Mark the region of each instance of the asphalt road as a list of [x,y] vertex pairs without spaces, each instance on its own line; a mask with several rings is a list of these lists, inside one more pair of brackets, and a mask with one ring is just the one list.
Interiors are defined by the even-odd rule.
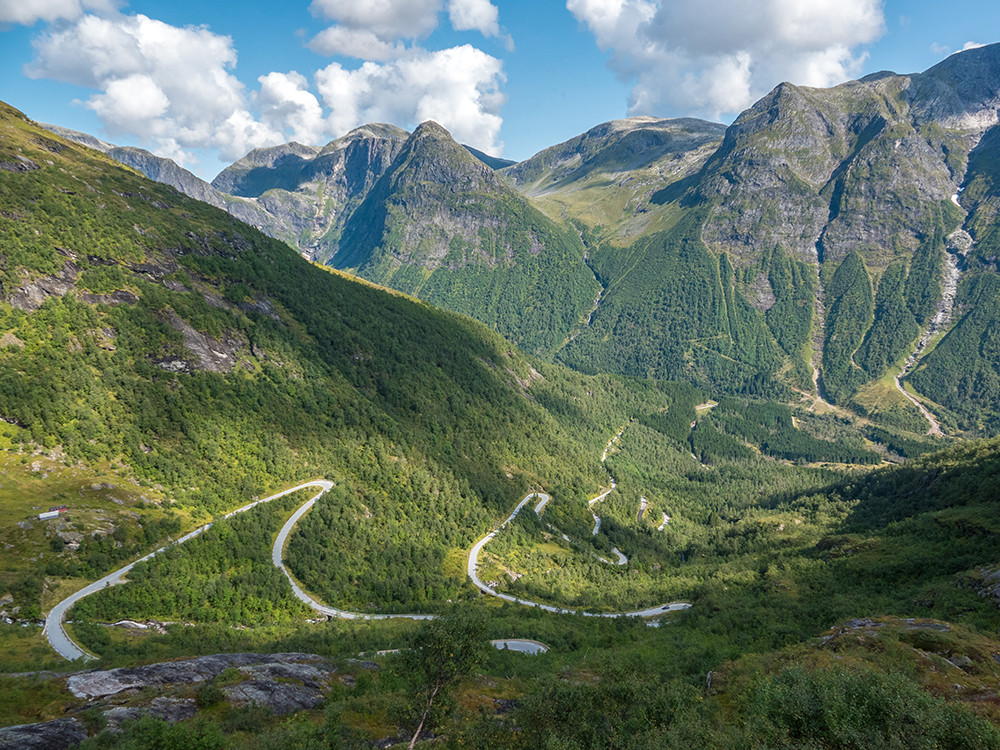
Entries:
[[544,611],[562,614],[579,614],[584,616],[613,618],[621,616],[634,617],[650,617],[689,608],[692,604],[684,602],[673,602],[640,610],[612,613],[594,613],[581,610],[568,609],[536,602],[495,591],[484,583],[478,575],[478,557],[484,546],[490,541],[531,501],[536,498],[547,503],[550,497],[545,493],[534,492],[525,496],[510,515],[496,528],[475,543],[471,549],[467,563],[467,574],[477,588],[484,593],[512,603],[539,608]]
[[284,573],[290,584],[296,597],[315,611],[326,616],[348,619],[367,619],[371,620],[392,619],[402,619],[425,620],[434,619],[434,615],[424,614],[370,614],[353,612],[330,607],[319,602],[305,593],[292,576],[283,561],[283,553],[289,535],[299,520],[308,512],[323,493],[322,491],[304,504],[288,519],[279,532],[272,547],[272,563]]
[[[283,552],[289,536],[297,523],[313,506],[318,499],[334,486],[329,480],[313,480],[255,501],[226,514],[225,518],[247,511],[259,505],[309,487],[318,487],[320,491],[305,503],[288,519],[279,532],[272,548],[272,561],[287,577],[297,598],[319,614],[347,619],[384,619],[401,618],[419,620],[433,619],[434,615],[422,614],[366,614],[337,609],[320,603],[304,592],[291,575],[283,562]],[[93,659],[93,655],[85,651],[69,637],[64,626],[65,615],[78,601],[106,587],[125,582],[125,577],[135,564],[149,559],[171,546],[183,543],[205,532],[214,523],[208,523],[164,546],[84,587],[55,605],[47,615],[43,631],[54,650],[66,660]],[[467,572],[474,585],[483,593],[514,603],[535,607],[548,612],[596,617],[650,617],[689,608],[691,604],[684,602],[674,602],[640,610],[615,613],[594,613],[563,608],[531,601],[494,591],[478,577],[478,557],[482,549],[502,529],[532,500],[537,498],[536,513],[540,513],[551,498],[547,493],[534,492],[525,496],[508,517],[496,528],[473,545],[468,558]],[[497,641],[515,650],[538,653],[530,650],[536,642],[514,639]],[[591,506],[602,500],[615,489],[616,483],[612,477],[610,489],[589,502]],[[602,462],[606,459],[608,450],[622,436],[623,427],[603,451]],[[620,565],[627,564],[628,558],[618,550],[614,549]],[[595,535],[600,527],[600,519],[595,515]]]
[[[171,546],[183,543],[203,533],[212,526],[211,522],[192,531],[173,542],[164,546],[86,586],[55,605],[45,619],[44,632],[50,644],[59,655],[68,660],[91,659],[96,658],[82,649],[69,637],[64,626],[64,620],[67,612],[80,600],[106,587],[123,583],[125,577],[135,564],[149,559]],[[225,519],[251,509],[256,506],[279,498],[308,487],[321,487],[320,491],[311,502],[333,487],[333,483],[326,480],[316,480],[299,485],[243,506],[225,515]]]

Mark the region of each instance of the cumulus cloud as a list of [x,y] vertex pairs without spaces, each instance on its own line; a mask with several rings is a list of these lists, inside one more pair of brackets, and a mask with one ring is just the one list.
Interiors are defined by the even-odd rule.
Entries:
[[612,52],[608,63],[622,79],[634,82],[629,107],[633,114],[700,113],[715,117],[738,112],[783,79],[807,86],[830,86],[856,75],[865,57],[857,48],[878,38],[885,30],[880,0],[761,0],[753,3],[737,0],[567,0],[567,9],[592,32],[600,49]]
[[438,24],[437,16],[441,9],[441,0],[368,0],[361,2],[354,0],[313,0],[311,7],[313,12],[348,28],[369,30],[381,39],[421,38],[431,32]]
[[338,55],[368,60],[381,61],[393,59],[406,53],[406,46],[397,42],[383,40],[372,31],[364,29],[354,29],[343,26],[332,26],[321,32],[309,42],[308,46],[317,53],[334,56]]
[[391,122],[408,128],[431,118],[445,127],[460,141],[494,154],[503,151],[498,139],[502,120],[498,112],[506,100],[500,89],[505,80],[501,61],[468,44],[439,51],[413,50],[405,57],[382,64],[368,61],[356,70],[349,70],[334,62],[316,74],[317,89],[332,112],[327,121],[329,132],[340,134],[367,122]]
[[0,0],[0,23],[13,23],[27,25],[32,25],[38,21],[75,20],[88,11],[104,12],[113,10],[119,4],[114,0]]
[[[142,15],[101,18],[87,14],[68,26],[55,28],[34,40],[35,58],[27,70],[28,76],[51,78],[99,90],[85,104],[98,115],[109,135],[134,135],[158,151],[189,161],[184,148],[216,148],[224,158],[238,158],[251,148],[282,142],[281,131],[257,120],[248,110],[243,84],[229,72],[237,60],[231,39],[200,27],[178,28]],[[273,91],[267,100],[275,112]]]
[[500,36],[498,9],[488,0],[449,0],[448,5],[449,19],[453,28],[458,31],[475,30],[487,37]]
[[[416,40],[424,38],[438,26],[443,0],[368,0],[362,3],[355,0],[313,0],[311,7],[312,12],[335,23],[309,42],[310,49],[323,54],[348,56],[370,61],[386,61],[406,54],[409,48],[399,40]],[[458,31],[475,30],[488,37],[501,35],[498,8],[489,0],[447,0],[448,17],[453,28]]]
[[[83,104],[97,115],[109,137],[139,143],[182,164],[194,164],[201,149],[223,160],[236,160],[252,149],[293,140],[316,145],[367,122],[386,121],[408,128],[430,118],[440,122],[461,140],[491,153],[501,153],[499,138],[504,77],[502,61],[468,45],[433,51],[420,48],[416,40],[436,27],[446,0],[314,0],[312,9],[337,23],[309,43],[315,51],[356,57],[366,61],[355,71],[335,63],[309,77],[298,72],[270,72],[257,77],[258,88],[250,92],[234,74],[237,58],[232,39],[203,27],[178,27],[141,15],[79,13],[78,9],[116,0],[20,0],[39,18],[44,9],[63,16],[34,39],[34,59],[24,70],[29,77],[55,79],[92,90]],[[500,34],[497,10],[489,0],[447,0],[454,27]],[[11,0],[0,0],[0,8],[12,9]]]
[[308,89],[308,80],[297,72],[293,71],[286,74],[275,72],[257,78],[262,88],[255,94],[255,100],[260,110],[263,124],[268,129],[289,134],[293,140],[306,144],[320,143],[324,138],[326,124],[321,104],[318,100]]

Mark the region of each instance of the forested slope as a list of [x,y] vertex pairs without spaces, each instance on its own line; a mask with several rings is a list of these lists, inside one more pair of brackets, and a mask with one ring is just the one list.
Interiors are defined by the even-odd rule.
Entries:
[[[405,535],[407,547],[396,562],[404,570],[431,561],[425,589],[411,596],[430,599],[461,584],[461,571],[443,572],[442,560],[534,484],[561,485],[582,492],[601,480],[589,457],[629,407],[614,391],[634,391],[639,399],[659,398],[608,378],[582,383],[555,369],[544,376],[502,338],[473,321],[314,267],[288,248],[223,213],[140,176],[96,152],[47,134],[6,106],[0,114],[0,232],[4,238],[0,275],[0,415],[8,423],[13,446],[59,448],[70,462],[109,466],[187,507],[216,513],[276,486],[320,474],[344,483],[358,502],[380,510],[373,534]],[[533,382],[567,389],[554,402],[572,404],[572,417],[542,407],[526,391]],[[75,557],[67,550],[57,558],[69,562]]]

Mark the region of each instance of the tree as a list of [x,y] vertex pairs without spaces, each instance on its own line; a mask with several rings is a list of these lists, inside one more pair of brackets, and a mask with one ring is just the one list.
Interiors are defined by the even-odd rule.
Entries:
[[481,614],[458,611],[427,622],[411,636],[409,646],[402,651],[399,662],[400,672],[415,686],[414,694],[417,698],[414,715],[414,719],[419,711],[419,720],[409,745],[412,750],[434,709],[439,705],[448,688],[462,676],[470,673],[483,659],[489,646],[485,636],[485,621]]

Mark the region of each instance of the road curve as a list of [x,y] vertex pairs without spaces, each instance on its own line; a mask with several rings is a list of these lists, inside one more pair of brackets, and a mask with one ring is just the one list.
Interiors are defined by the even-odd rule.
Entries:
[[[226,514],[224,519],[308,487],[318,487],[320,491],[297,509],[281,528],[272,547],[272,562],[287,576],[296,597],[314,610],[324,615],[347,619],[370,619],[375,620],[399,618],[422,620],[434,619],[434,614],[366,614],[332,608],[309,597],[294,580],[283,561],[283,551],[289,535],[300,518],[311,509],[317,500],[334,486],[329,480],[313,480],[257,500]],[[164,546],[82,588],[56,604],[46,616],[43,632],[53,649],[61,656],[70,661],[95,658],[71,639],[64,627],[65,615],[78,601],[109,586],[121,584],[136,563],[148,560],[168,548],[188,541],[210,529],[215,522],[209,522]],[[484,584],[477,574],[479,551],[533,499],[538,498],[538,512],[552,499],[547,493],[533,492],[525,496],[508,517],[496,528],[473,545],[468,558],[467,572],[474,585],[484,593],[510,602],[539,608],[544,611],[565,614],[579,614],[592,617],[649,617],[689,608],[691,603],[675,602],[640,610],[616,613],[595,613],[546,605],[497,592]],[[615,488],[612,478],[612,489],[595,498],[592,503],[601,500]],[[620,564],[626,564],[627,558],[615,549]],[[621,431],[608,446],[620,437]]]
[[304,592],[295,580],[285,565],[283,559],[283,553],[289,535],[299,520],[308,512],[323,493],[322,491],[303,505],[288,519],[279,532],[272,547],[272,563],[281,570],[288,580],[296,597],[315,611],[323,615],[345,619],[365,619],[369,620],[398,619],[427,620],[434,619],[435,615],[425,614],[374,614],[360,613],[337,609],[323,604],[314,599]]
[[[80,600],[106,587],[122,583],[124,578],[136,563],[148,560],[168,548],[186,542],[210,529],[214,522],[210,522],[186,534],[175,541],[164,546],[86,586],[58,603],[50,611],[46,617],[43,631],[54,650],[65,659],[72,661],[78,659],[94,659],[93,655],[84,651],[69,637],[64,627],[64,620],[67,612]],[[308,487],[321,487],[320,491],[311,502],[333,487],[333,483],[326,480],[313,480],[250,503],[226,514],[223,518],[229,518],[239,513],[245,512],[259,505],[279,498]]]
[[475,543],[470,551],[467,564],[467,574],[475,586],[484,593],[509,602],[538,608],[544,611],[562,614],[579,614],[583,616],[612,618],[621,616],[632,617],[650,617],[689,608],[692,604],[684,602],[675,602],[634,611],[610,613],[596,613],[553,606],[532,601],[495,591],[481,580],[478,575],[478,558],[483,547],[497,535],[507,524],[511,522],[526,505],[535,498],[548,503],[549,495],[541,492],[532,492],[525,496],[509,516],[496,528]]

